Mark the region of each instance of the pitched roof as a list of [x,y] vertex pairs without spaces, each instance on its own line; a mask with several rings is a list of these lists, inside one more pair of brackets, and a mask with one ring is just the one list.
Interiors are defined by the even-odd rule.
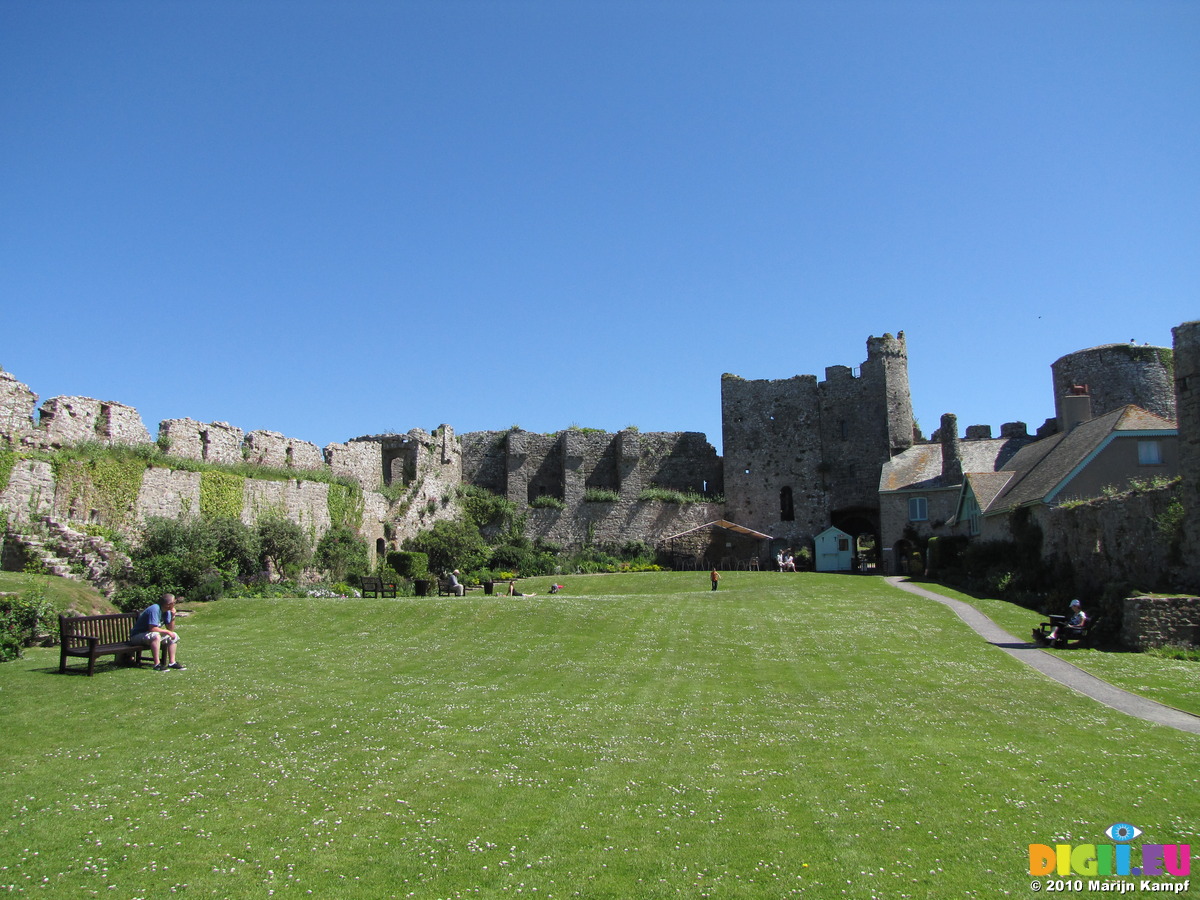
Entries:
[[[937,443],[915,445],[885,463],[882,468],[879,491],[911,490],[928,490],[956,486],[959,482],[947,482],[942,473],[942,445]],[[1001,438],[999,439],[960,440],[959,447],[963,473],[993,472],[1001,468],[1018,452],[1033,440],[1032,438]]]
[[1044,502],[1083,464],[1112,438],[1122,432],[1175,432],[1175,423],[1133,405],[1128,405],[1079,424],[1070,432],[1053,435],[1023,448],[1003,466],[1003,471],[1011,472],[1013,477],[989,506],[981,505],[989,514],[1033,502]]

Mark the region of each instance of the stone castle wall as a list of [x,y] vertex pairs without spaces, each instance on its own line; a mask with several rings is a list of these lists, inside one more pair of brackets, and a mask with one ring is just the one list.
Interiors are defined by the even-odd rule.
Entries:
[[832,524],[878,534],[879,522],[878,478],[881,464],[913,443],[913,421],[904,333],[870,338],[867,343],[868,357],[857,376],[848,366],[827,367],[824,382],[810,375],[781,380],[747,380],[727,373],[722,379],[722,411],[727,519],[800,545]]
[[1200,598],[1192,597],[1159,598],[1141,596],[1124,600],[1120,634],[1121,643],[1129,649],[1141,651],[1150,648],[1170,645],[1186,647],[1195,647],[1200,644]]
[[1180,470],[1182,474],[1179,497],[1185,511],[1183,556],[1188,568],[1191,584],[1200,585],[1200,320],[1181,324],[1173,329],[1176,408],[1179,437]]
[[1062,357],[1051,365],[1056,414],[1061,431],[1063,416],[1062,398],[1068,396],[1073,385],[1087,385],[1091,403],[1091,416],[1096,417],[1132,403],[1164,418],[1175,420],[1175,386],[1172,371],[1172,349],[1128,344],[1109,344],[1073,353]]

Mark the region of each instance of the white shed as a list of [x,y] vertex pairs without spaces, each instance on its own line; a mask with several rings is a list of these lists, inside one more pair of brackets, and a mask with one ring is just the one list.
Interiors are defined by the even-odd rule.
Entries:
[[817,572],[835,572],[850,571],[852,567],[853,549],[854,542],[851,536],[837,527],[830,527],[815,537],[815,552],[814,567]]

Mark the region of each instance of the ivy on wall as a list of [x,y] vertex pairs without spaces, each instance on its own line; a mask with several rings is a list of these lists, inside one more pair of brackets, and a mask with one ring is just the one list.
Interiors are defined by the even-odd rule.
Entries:
[[332,528],[346,527],[356,531],[361,530],[364,510],[363,496],[360,488],[335,483],[328,486],[327,499],[327,505]]
[[9,447],[3,445],[0,449],[0,493],[7,489],[15,463],[17,458],[15,452]]
[[136,457],[97,456],[87,459],[57,457],[51,460],[60,504],[74,511],[76,515],[89,516],[94,509],[101,523],[110,527],[119,528],[131,522],[135,514],[138,497],[147,463]]
[[244,504],[246,477],[241,475],[222,471],[208,470],[201,472],[200,491],[200,513],[202,518],[210,520],[224,518],[240,519]]

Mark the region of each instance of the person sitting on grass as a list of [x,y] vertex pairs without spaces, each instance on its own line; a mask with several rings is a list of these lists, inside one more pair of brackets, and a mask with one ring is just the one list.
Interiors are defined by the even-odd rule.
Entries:
[[[182,670],[187,668],[176,660],[176,649],[179,639],[178,634],[169,627],[174,621],[175,615],[176,597],[168,593],[163,595],[159,603],[150,605],[140,613],[131,631],[130,642],[148,644],[151,649],[155,671],[165,671],[169,669]],[[165,644],[165,655],[161,650]]]
[[515,580],[510,580],[507,596],[514,597],[529,597],[536,596],[535,594],[531,593],[526,594],[521,592],[516,589]]

